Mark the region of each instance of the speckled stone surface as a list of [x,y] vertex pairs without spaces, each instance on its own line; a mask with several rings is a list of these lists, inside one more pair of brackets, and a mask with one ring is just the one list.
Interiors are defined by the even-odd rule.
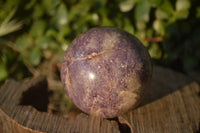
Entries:
[[140,41],[130,34],[121,30],[115,28],[107,27],[97,27],[99,28],[94,28],[87,31],[78,36],[71,44],[68,48],[65,54],[62,62],[61,71],[61,78],[66,92],[74,104],[80,109],[86,113],[93,115],[102,117],[107,118],[112,118],[117,116],[137,106],[140,102],[145,92],[149,85],[151,78],[152,72],[152,68],[149,55],[147,51]]

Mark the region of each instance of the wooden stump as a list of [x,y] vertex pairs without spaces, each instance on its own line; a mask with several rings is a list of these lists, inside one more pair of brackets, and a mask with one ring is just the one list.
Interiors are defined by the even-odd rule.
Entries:
[[180,73],[165,68],[154,66],[153,78],[151,86],[146,96],[141,104],[135,109],[128,112],[117,118],[111,119],[106,119],[95,117],[82,113],[74,117],[66,119],[61,116],[56,115],[45,112],[47,110],[48,98],[48,87],[46,79],[42,76],[34,78],[28,81],[19,82],[12,80],[8,80],[0,89],[0,133],[38,133],[42,132],[55,133],[61,132],[74,133],[118,133],[123,132],[146,133],[156,132],[177,133],[200,133],[200,88],[198,83],[194,81],[189,77]]

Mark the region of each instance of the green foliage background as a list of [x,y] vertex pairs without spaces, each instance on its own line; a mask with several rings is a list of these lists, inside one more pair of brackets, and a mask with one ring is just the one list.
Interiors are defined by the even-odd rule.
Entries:
[[66,50],[72,40],[78,35],[90,28],[98,26],[114,26],[125,30],[133,34],[139,38],[148,49],[151,56],[156,63],[184,72],[188,72],[198,70],[200,63],[200,5],[198,4],[198,0],[124,0],[126,1],[118,0],[4,0],[0,2],[0,31],[3,26],[3,22],[14,9],[15,11],[12,19],[16,20],[14,24],[20,21],[23,23],[21,29],[9,33],[5,35],[0,35],[0,82],[3,82],[7,78],[11,77],[12,78],[21,79],[33,75],[35,71],[31,72],[31,68],[36,69],[46,60],[50,60],[55,55],[57,55],[57,62],[61,61],[65,50]]

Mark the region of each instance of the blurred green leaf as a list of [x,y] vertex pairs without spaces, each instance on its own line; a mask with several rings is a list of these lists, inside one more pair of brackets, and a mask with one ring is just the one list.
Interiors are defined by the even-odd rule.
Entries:
[[189,9],[191,5],[190,0],[177,0],[176,3],[176,10],[179,11],[184,10],[188,10]]
[[172,5],[169,0],[164,0],[161,4],[160,6],[159,4],[158,10],[163,13],[168,14],[166,15],[171,16],[174,12],[173,6]]
[[200,18],[200,6],[196,8],[196,17],[199,18]]
[[80,32],[77,34],[80,34],[88,29],[88,22],[90,21],[91,17],[91,15],[89,14],[83,16],[79,16],[79,21],[78,21],[73,25],[74,27],[73,28],[78,31]]
[[163,21],[161,20],[155,20],[153,24],[153,28],[154,28],[156,32],[162,35],[166,34],[165,33],[165,25]]
[[12,9],[10,13],[8,15],[3,21],[0,25],[0,36],[3,36],[15,31],[19,30],[22,26],[22,21],[19,22],[15,20],[11,20],[14,15],[16,11],[16,8]]
[[57,36],[57,31],[53,29],[48,29],[46,33],[47,38],[48,37],[52,37],[56,38]]
[[55,7],[59,4],[60,0],[42,0],[41,3],[42,1],[42,5],[46,12],[48,14],[52,16],[55,15],[56,11],[56,8]]
[[58,27],[61,27],[67,24],[68,20],[68,15],[66,6],[64,4],[60,4],[57,11],[56,16],[56,20]]
[[58,34],[57,33],[57,37],[58,41],[66,40],[65,37],[66,36],[69,34],[70,34],[70,30],[68,26],[66,26],[61,29],[60,30]]
[[132,34],[134,33],[134,29],[132,24],[131,23],[129,19],[124,19],[124,25],[123,29],[128,32]]
[[43,20],[38,20],[36,21],[35,21],[31,27],[30,32],[30,34],[34,37],[42,36],[43,35],[46,28],[46,22]]
[[157,7],[155,14],[157,19],[168,19],[170,16],[168,13],[158,8]]
[[6,64],[10,62],[8,61],[12,61],[14,59],[14,55],[13,55],[11,50],[9,49],[7,49],[3,48],[1,52],[0,50],[0,62],[2,62],[2,64]]
[[36,0],[30,0],[30,2],[25,5],[25,9],[27,10],[33,7],[36,2]]
[[41,4],[36,4],[34,7],[33,18],[36,19],[37,19],[43,16],[44,12],[44,10]]
[[124,1],[123,1],[119,3],[119,7],[121,12],[127,12],[133,9],[133,8],[135,4],[136,3],[132,0],[126,0]]
[[150,29],[147,29],[146,33],[147,37],[152,37],[154,33],[154,30],[152,28],[148,28]]
[[26,49],[29,48],[32,44],[31,38],[26,34],[23,35],[18,38],[17,39],[15,43],[16,48],[20,51],[28,50]]
[[58,52],[58,48],[60,51],[60,45],[58,44],[59,43],[53,40],[51,40],[48,45],[49,45],[49,50],[52,50],[52,53],[54,51]]
[[146,23],[143,21],[137,21],[136,26],[138,30],[144,30],[146,27]]
[[135,15],[136,21],[140,21],[147,22],[149,21],[150,5],[148,1],[147,0],[143,0],[143,1],[138,2],[135,10]]
[[155,7],[159,6],[162,1],[163,0],[148,0],[151,5],[151,6]]
[[0,64],[0,82],[7,78],[8,76],[8,72],[6,68],[6,66],[3,62],[1,63]]
[[[36,66],[40,63],[41,57],[41,52],[39,47],[37,46],[33,47],[33,48],[30,52],[30,54],[28,58],[28,59],[31,65]],[[24,58],[26,58],[25,56]]]
[[11,6],[15,6],[21,2],[21,0],[7,0],[6,3]]
[[[84,16],[87,15],[87,14],[89,10],[92,6],[94,2],[93,0],[82,0],[74,6],[70,8],[69,12],[69,16],[68,16],[70,21],[71,19],[72,21],[78,17],[80,16]],[[81,20],[80,18],[79,20]]]
[[189,13],[189,9],[191,5],[190,0],[177,0],[176,3],[176,12],[174,14],[174,18],[173,16],[174,21],[177,19],[183,19],[188,17]]
[[37,42],[38,46],[42,49],[47,49],[49,44],[49,38],[47,37],[41,37],[43,36],[37,38]]
[[53,5],[56,6],[60,4],[62,4],[62,0],[53,0]]
[[174,13],[173,20],[174,21],[178,19],[186,19],[188,17],[189,13],[189,11],[187,10],[180,10],[178,11],[177,11]]
[[162,54],[161,51],[161,50],[158,44],[157,43],[153,43],[150,48],[149,51],[150,56],[155,59],[160,59]]
[[93,13],[91,17],[92,19],[93,24],[96,25],[98,24],[100,19],[98,14],[97,13]]

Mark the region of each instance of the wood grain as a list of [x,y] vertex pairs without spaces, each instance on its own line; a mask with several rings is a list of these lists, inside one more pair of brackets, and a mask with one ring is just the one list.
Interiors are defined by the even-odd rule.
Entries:
[[19,124],[15,121],[13,120],[6,114],[0,109],[0,119],[1,117],[0,122],[0,133],[41,133],[43,132],[33,130],[29,128],[23,126]]
[[[200,90],[199,83],[193,80],[189,77],[180,73],[164,68],[158,66],[154,66],[153,78],[151,86],[142,103],[135,109],[114,119],[105,119],[89,116],[87,114],[81,113],[78,115],[67,119],[61,116],[50,114],[46,112],[48,101],[48,86],[45,77],[41,76],[27,81],[20,82],[12,80],[8,80],[0,89],[0,132],[5,133],[9,132],[14,133],[31,133],[44,132],[53,133],[57,132],[86,133],[116,133],[123,132],[146,133],[164,132],[169,133],[200,133]],[[33,93],[34,97],[31,97]],[[131,129],[127,129],[128,126]]]
[[[26,100],[32,100],[25,103],[33,103],[35,106],[34,100],[38,104],[38,98],[47,101],[45,97],[39,93],[41,92],[45,92],[47,87],[47,82],[45,77],[41,76],[28,81],[23,82],[19,82],[12,80],[8,80],[3,86],[0,90],[0,108],[11,118],[17,123],[33,130],[37,130],[42,132],[55,133],[61,133],[65,132],[80,133],[80,132],[87,133],[95,132],[96,133],[103,133],[107,132],[112,133],[112,132],[119,133],[119,129],[118,124],[115,120],[110,120],[89,116],[83,113],[75,117],[70,119],[66,119],[60,116],[50,114],[36,110],[34,107],[26,105],[21,105],[25,102],[20,101],[25,97],[29,96],[29,92],[36,96],[32,99],[27,98]],[[1,118],[1,117],[5,115],[0,115],[0,126],[0,127],[4,126],[1,123],[10,123],[10,122]],[[46,105],[40,104],[39,109],[43,109]],[[16,130],[14,133],[26,133],[21,131]],[[1,128],[5,133],[7,133],[7,129],[3,128]],[[34,94],[38,92],[38,95]]]
[[147,133],[151,132],[152,133],[156,132],[161,133],[159,132],[166,133],[195,133],[200,132],[200,88],[198,83],[192,80],[188,77],[182,74],[173,71],[168,69],[164,69],[160,67],[155,66],[154,70],[153,81],[151,87],[142,103],[138,108],[127,113],[119,117],[119,120],[124,121],[130,125],[132,129],[132,132],[141,133]]

